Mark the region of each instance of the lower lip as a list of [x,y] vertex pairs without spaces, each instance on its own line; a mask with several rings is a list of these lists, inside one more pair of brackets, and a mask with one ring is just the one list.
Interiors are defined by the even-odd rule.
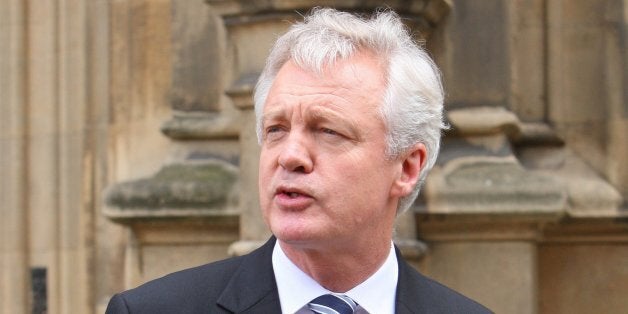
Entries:
[[275,195],[275,202],[281,209],[293,211],[298,211],[303,210],[309,206],[313,203],[313,198],[309,196],[303,195],[299,195],[295,197],[291,197],[286,194],[282,193]]

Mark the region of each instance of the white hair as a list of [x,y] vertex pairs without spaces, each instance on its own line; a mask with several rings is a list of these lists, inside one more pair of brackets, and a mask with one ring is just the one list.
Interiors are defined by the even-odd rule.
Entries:
[[410,207],[416,198],[428,172],[434,165],[439,150],[441,130],[446,127],[442,117],[444,94],[439,71],[427,52],[413,41],[408,31],[397,14],[389,10],[377,12],[370,18],[364,18],[348,13],[326,8],[316,8],[302,22],[292,25],[288,32],[279,38],[272,49],[256,86],[254,96],[258,140],[261,144],[262,132],[262,115],[265,102],[274,80],[281,67],[290,60],[300,67],[319,73],[339,59],[343,60],[352,57],[357,51],[369,51],[386,66],[387,84],[380,108],[380,113],[387,130],[387,158],[394,159],[402,156],[417,143],[425,144],[427,151],[427,161],[419,176],[419,180],[412,193],[400,199],[397,210],[398,214]]

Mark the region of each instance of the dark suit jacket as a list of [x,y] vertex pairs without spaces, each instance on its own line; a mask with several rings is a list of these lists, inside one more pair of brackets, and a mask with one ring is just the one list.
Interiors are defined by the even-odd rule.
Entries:
[[[134,289],[115,295],[107,306],[106,314],[143,313],[280,313],[281,309],[272,266],[272,252],[276,239],[273,237],[262,247],[247,255],[233,258],[174,273],[147,283]],[[491,313],[488,309],[452,290],[420,274],[405,262],[398,251],[399,275],[396,297],[396,313]]]

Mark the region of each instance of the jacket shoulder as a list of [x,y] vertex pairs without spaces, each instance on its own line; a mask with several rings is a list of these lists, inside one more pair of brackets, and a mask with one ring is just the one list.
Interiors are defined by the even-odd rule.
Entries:
[[106,314],[123,313],[202,313],[211,310],[213,314],[219,311],[215,308],[217,299],[228,283],[231,277],[237,270],[242,261],[242,257],[236,257],[176,272],[148,282],[136,288],[125,291],[113,297],[107,309]]

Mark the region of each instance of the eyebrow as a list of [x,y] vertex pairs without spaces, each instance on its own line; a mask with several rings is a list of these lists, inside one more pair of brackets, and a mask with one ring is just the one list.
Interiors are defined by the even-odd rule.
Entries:
[[357,140],[360,140],[361,138],[358,125],[351,117],[343,115],[336,111],[330,109],[323,106],[310,106],[305,111],[305,115],[310,118],[312,122],[338,122],[343,129],[339,131],[349,132],[352,137]]
[[[311,123],[330,122],[341,128],[340,132],[348,132],[347,136],[351,136],[354,140],[361,141],[362,137],[358,123],[356,122],[350,117],[320,105],[313,105],[307,107],[305,110],[303,119]],[[271,110],[263,114],[261,120],[263,129],[267,125],[268,121],[279,122],[284,122],[289,120],[286,108],[282,106],[282,107]]]
[[267,121],[278,120],[286,120],[286,114],[285,109],[281,108],[276,108],[278,109],[270,110],[269,112],[263,113],[261,120],[262,124],[262,126],[265,126]]

